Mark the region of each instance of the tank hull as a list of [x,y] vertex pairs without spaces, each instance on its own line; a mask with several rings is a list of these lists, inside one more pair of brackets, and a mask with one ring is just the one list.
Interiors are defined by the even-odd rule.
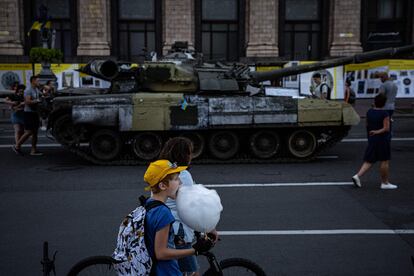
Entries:
[[359,123],[359,116],[349,104],[317,99],[297,99],[289,97],[266,96],[197,95],[181,93],[140,93],[65,97],[55,98],[53,112],[50,118],[50,129],[57,140],[85,158],[100,164],[134,164],[155,159],[165,141],[173,136],[188,136],[196,146],[198,151],[195,157],[201,162],[208,160],[242,162],[249,160],[303,160],[311,160],[322,150],[345,135],[351,126]]

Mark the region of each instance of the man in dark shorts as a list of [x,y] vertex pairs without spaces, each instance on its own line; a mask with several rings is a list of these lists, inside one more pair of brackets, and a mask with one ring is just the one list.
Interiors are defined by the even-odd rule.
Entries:
[[376,161],[380,161],[380,165],[381,189],[396,189],[398,185],[389,184],[389,161],[391,158],[391,153],[390,144],[391,140],[390,131],[390,116],[387,110],[383,109],[387,99],[384,94],[380,94],[375,97],[375,107],[370,109],[367,113],[366,119],[367,123],[368,145],[365,152],[364,158],[364,162],[357,174],[352,177],[355,187],[362,187],[360,177],[368,171]]
[[41,95],[40,91],[38,88],[39,84],[39,80],[38,76],[32,76],[30,79],[30,86],[24,92],[24,99],[25,103],[24,112],[24,125],[25,131],[24,133],[13,148],[13,149],[17,154],[22,155],[21,146],[31,135],[32,137],[32,145],[30,155],[38,156],[43,154],[37,151],[38,130],[40,125],[40,120],[39,115],[37,111],[37,105],[39,104]]

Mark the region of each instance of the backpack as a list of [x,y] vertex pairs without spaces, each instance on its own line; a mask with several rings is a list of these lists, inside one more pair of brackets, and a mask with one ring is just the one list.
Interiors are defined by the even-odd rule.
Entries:
[[350,89],[350,93],[348,101],[348,103],[353,104],[355,103],[356,99],[356,95],[355,91],[351,88]]
[[118,275],[127,275],[136,276],[140,275],[145,276],[153,274],[152,268],[155,261],[148,251],[145,236],[145,217],[147,212],[151,209],[161,205],[166,205],[160,201],[152,201],[145,205],[147,199],[143,195],[140,198],[141,205],[139,206],[128,215],[125,217],[124,221],[120,224],[117,240],[117,245],[111,257],[117,261],[114,264],[115,271],[117,271]]
[[325,99],[330,100],[331,98],[331,90],[330,86],[326,83],[322,83],[320,89],[321,95],[322,93],[322,87],[325,86],[327,87],[327,98]]

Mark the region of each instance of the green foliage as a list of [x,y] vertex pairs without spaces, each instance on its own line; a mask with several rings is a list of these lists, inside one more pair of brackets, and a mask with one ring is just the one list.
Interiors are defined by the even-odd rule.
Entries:
[[59,63],[61,62],[63,58],[63,54],[60,49],[48,49],[40,47],[33,47],[35,48],[31,48],[29,56],[30,56],[30,62],[33,63],[49,62],[50,63],[56,62]]

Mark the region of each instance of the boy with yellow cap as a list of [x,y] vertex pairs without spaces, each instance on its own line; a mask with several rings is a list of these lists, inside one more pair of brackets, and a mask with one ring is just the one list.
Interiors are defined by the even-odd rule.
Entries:
[[[205,252],[209,250],[213,245],[212,241],[208,239],[201,239],[196,242],[191,249],[184,249],[176,250],[174,244],[174,234],[171,226],[175,219],[170,210],[164,203],[159,206],[151,209],[147,212],[145,220],[145,233],[147,248],[150,255],[154,260],[152,272],[155,272],[155,275],[160,276],[182,275],[176,259]],[[146,204],[152,201],[157,200],[163,203],[169,198],[175,199],[180,185],[179,173],[187,168],[187,166],[179,166],[167,160],[158,160],[150,164],[144,176],[144,181],[149,185],[144,189],[151,190],[152,196],[147,200]]]

